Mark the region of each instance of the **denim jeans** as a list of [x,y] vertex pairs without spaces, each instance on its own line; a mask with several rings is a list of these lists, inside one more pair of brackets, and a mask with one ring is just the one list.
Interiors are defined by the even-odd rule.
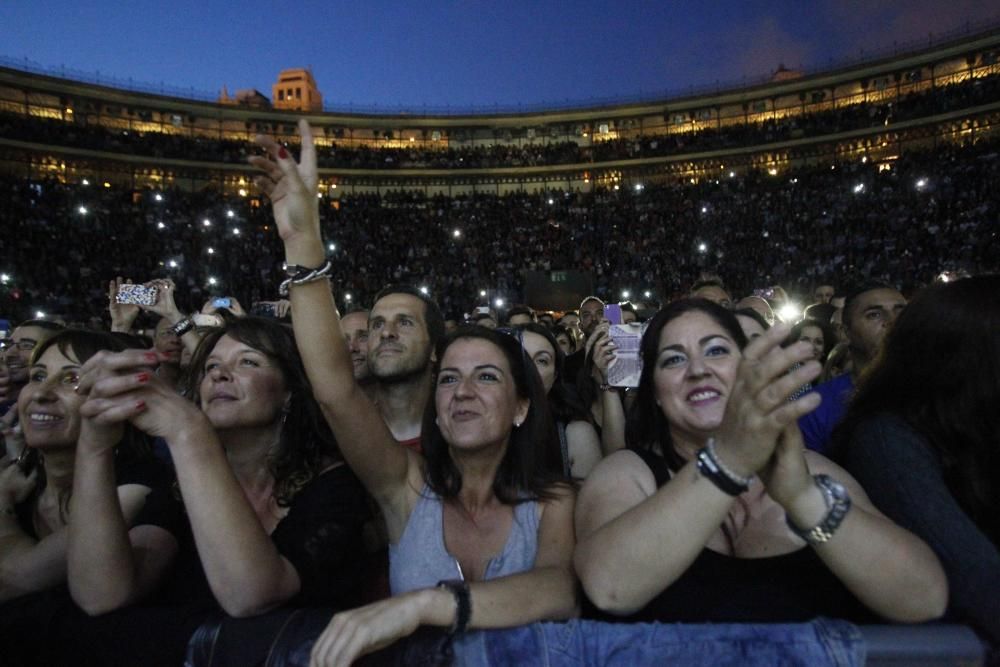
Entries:
[[[537,623],[513,629],[483,633],[485,644],[484,666],[554,667],[620,665],[634,666],[649,665],[761,666],[862,667],[865,661],[865,646],[858,628],[843,620],[817,619],[808,623],[786,624],[622,624],[575,620],[564,623]],[[466,664],[481,664],[472,655]]]

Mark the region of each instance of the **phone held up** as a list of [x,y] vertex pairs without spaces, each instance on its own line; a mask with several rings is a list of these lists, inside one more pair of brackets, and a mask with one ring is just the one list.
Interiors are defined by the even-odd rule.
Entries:
[[156,304],[158,291],[156,287],[137,284],[121,284],[116,294],[116,302],[120,304],[128,304],[144,306],[152,306]]

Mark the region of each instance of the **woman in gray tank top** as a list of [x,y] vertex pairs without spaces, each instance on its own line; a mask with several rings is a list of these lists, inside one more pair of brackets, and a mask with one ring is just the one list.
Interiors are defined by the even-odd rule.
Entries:
[[[428,404],[421,436],[423,456],[399,445],[382,419],[377,408],[353,379],[352,365],[326,276],[329,271],[319,224],[316,159],[309,126],[301,120],[302,152],[300,164],[270,138],[257,138],[270,156],[250,159],[262,172],[256,183],[270,197],[292,279],[289,286],[295,336],[318,401],[339,442],[345,459],[378,503],[385,518],[390,542],[390,579],[393,597],[334,617],[312,650],[315,664],[345,664],[407,636],[423,625],[446,627],[460,637],[454,647],[459,663],[476,662],[473,652],[482,640],[465,629],[507,628],[545,619],[565,619],[577,614],[576,584],[572,569],[574,492],[543,463],[545,448],[554,436],[539,375],[514,338],[479,327],[460,328],[437,348],[433,400]],[[403,354],[421,326],[426,333],[427,304],[404,318],[385,322],[370,334],[392,340],[385,354]]]

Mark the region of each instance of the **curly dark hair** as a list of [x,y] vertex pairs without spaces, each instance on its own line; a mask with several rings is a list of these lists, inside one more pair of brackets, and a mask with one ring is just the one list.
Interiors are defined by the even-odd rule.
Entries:
[[[554,486],[565,482],[562,476],[559,443],[540,377],[531,360],[527,358],[519,341],[514,336],[473,325],[464,325],[445,337],[438,345],[435,367],[435,378],[448,348],[458,340],[481,339],[495,345],[507,359],[518,396],[530,400],[530,406],[524,422],[510,433],[507,450],[496,474],[493,486],[494,493],[501,502],[510,505],[526,501],[555,498]],[[449,446],[437,424],[436,402],[433,398],[427,403],[422,430],[422,447],[426,461],[426,480],[431,489],[443,498],[455,498],[463,487],[461,474],[450,455]]]
[[329,465],[341,459],[337,443],[316,401],[290,328],[272,319],[257,317],[237,317],[224,315],[224,326],[214,328],[203,337],[191,361],[191,371],[187,379],[186,395],[199,404],[199,386],[205,374],[204,368],[206,360],[222,337],[227,335],[262,353],[275,362],[281,371],[291,397],[277,447],[267,462],[275,481],[274,497],[280,506],[288,506],[297,492]]

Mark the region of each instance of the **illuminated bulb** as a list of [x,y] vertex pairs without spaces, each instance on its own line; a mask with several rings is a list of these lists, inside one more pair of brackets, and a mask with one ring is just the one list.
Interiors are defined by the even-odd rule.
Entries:
[[78,212],[83,215],[85,215],[88,213],[88,209],[84,206],[80,206],[78,209]]
[[155,201],[160,202],[164,199],[163,198],[161,194],[158,193],[154,195],[154,197]]
[[203,226],[206,227],[210,227],[211,225],[211,221],[208,219],[204,219],[203,222]]
[[485,297],[487,294],[486,290],[480,290],[479,294],[480,294],[481,297]]
[[82,185],[87,186],[90,184],[90,183],[88,179],[83,179],[82,181]]
[[453,229],[453,237],[456,238],[460,238],[461,236],[461,232],[459,229],[455,229],[454,231]]
[[170,268],[177,268],[178,265],[176,261],[174,260],[170,260],[169,263],[168,262]]
[[244,197],[248,196],[247,195],[247,191],[244,189],[242,188],[238,190],[238,192],[239,196]]
[[1,274],[0,275],[0,283],[1,283],[5,284],[9,282],[10,278],[9,274],[3,273]]
[[425,295],[427,295],[429,294],[429,290],[426,286],[422,286],[419,289],[421,290],[419,291]]
[[707,245],[704,243],[700,243],[698,247],[698,250],[703,253],[707,252]]
[[651,291],[648,290],[644,292],[644,297],[648,299],[649,298],[652,296]]
[[166,227],[165,223],[162,222],[162,221],[157,223],[157,228],[159,229],[163,229]]
[[231,231],[233,231],[233,235],[238,236],[240,235],[240,230],[237,228],[235,228]]
[[335,243],[331,243],[329,244],[328,245],[328,250],[332,252],[336,250],[336,247]]
[[46,315],[44,311],[38,310],[35,314],[36,319],[42,319],[46,317]]
[[210,247],[207,249],[207,253],[211,255],[215,253],[214,248]]
[[630,294],[629,290],[622,290],[621,295],[623,299],[628,299],[630,295]]
[[494,303],[495,303],[495,306],[499,308],[503,306],[505,301],[501,298],[497,298]]
[[235,214],[233,210],[227,210],[227,214],[226,214],[228,218],[232,218],[235,217]]
[[214,277],[209,277],[208,282],[209,285],[216,285],[217,283],[217,279]]
[[348,302],[352,300],[352,296],[350,293],[346,293],[348,294],[345,294],[345,300],[348,301]]

